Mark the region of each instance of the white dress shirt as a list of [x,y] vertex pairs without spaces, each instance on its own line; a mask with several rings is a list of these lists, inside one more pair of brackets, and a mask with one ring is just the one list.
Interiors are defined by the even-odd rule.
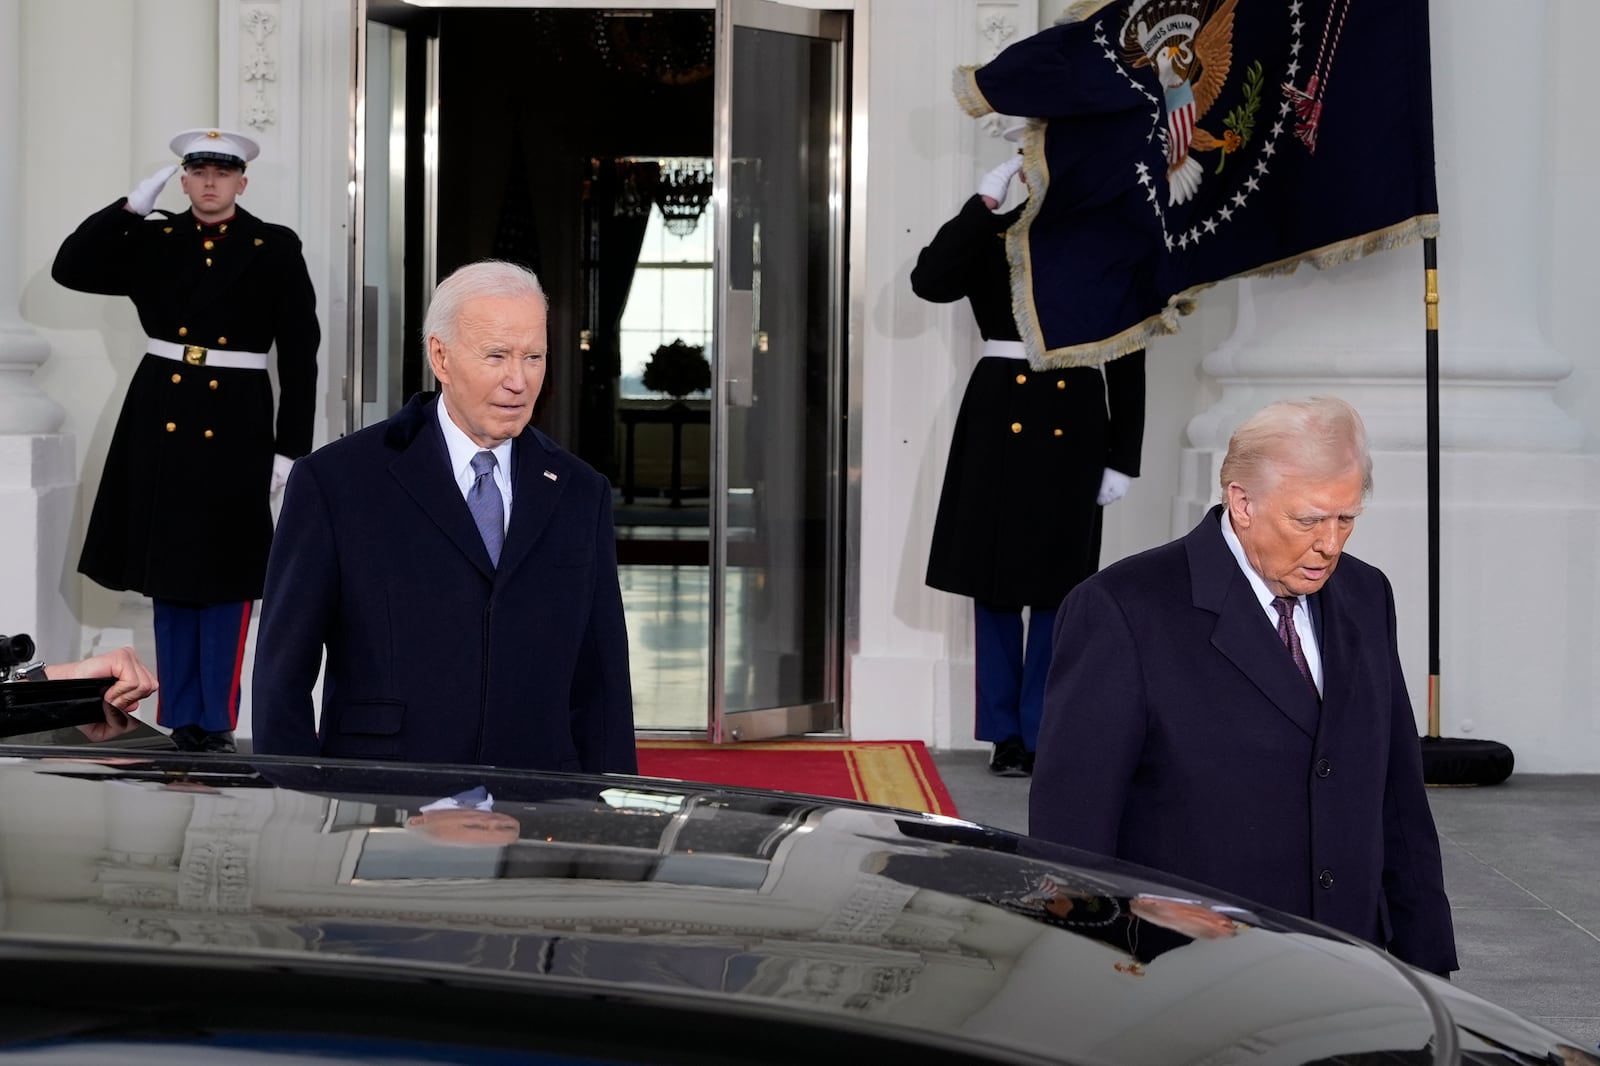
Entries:
[[[1221,528],[1224,539],[1254,591],[1275,633],[1279,623],[1278,611],[1273,602],[1275,595],[1251,565],[1232,525],[1228,511],[1224,508],[1221,520]],[[1292,616],[1292,620],[1319,696],[1324,690],[1323,671],[1317,638],[1311,622],[1306,596],[1298,596]]]
[[508,530],[512,503],[512,443],[509,439],[493,449],[484,449],[473,441],[454,421],[447,411],[442,392],[436,410],[449,456],[452,473],[465,500],[477,478],[470,463],[479,451],[491,450],[497,462],[492,475],[502,495],[504,527]]

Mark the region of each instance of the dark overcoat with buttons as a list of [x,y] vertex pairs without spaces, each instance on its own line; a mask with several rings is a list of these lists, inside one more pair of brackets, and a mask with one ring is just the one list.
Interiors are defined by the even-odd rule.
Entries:
[[263,370],[191,365],[146,353],[134,373],[111,440],[78,569],[105,588],[135,590],[149,596],[194,604],[237,602],[260,598],[271,539],[270,486],[273,454],[297,458],[310,451],[320,333],[312,287],[297,236],[290,229],[261,221],[241,208],[224,224],[202,224],[189,212],[140,218],[124,209],[122,199],[89,217],[63,242],[51,270],[56,282],[74,290],[131,297],[148,337],[218,351],[267,352],[275,346],[280,398],[276,420],[270,376]]
[[1423,783],[1418,734],[1399,661],[1393,591],[1382,572],[1345,553],[1320,592],[1308,598],[1323,665],[1323,698],[1306,685],[1223,537],[1216,506],[1187,537],[1112,565],[1072,590],[1058,614],[1030,798],[1029,835],[1170,872],[1337,928],[1387,948],[1404,961],[1440,974],[1457,968],[1451,913],[1444,891],[1439,844]]
[[[256,752],[489,765],[552,771],[635,772],[636,763],[627,636],[617,568],[610,485],[605,478],[531,426],[513,440],[511,511],[498,568],[492,562],[454,476],[432,398],[416,397],[391,419],[326,445],[296,465],[288,484],[269,566],[253,678],[253,740]],[[321,719],[314,718],[312,692],[326,647]]]
[[[1035,373],[1024,360],[984,356],[970,374],[953,435],[931,543],[926,584],[973,598],[989,606],[1056,608],[1068,590],[1099,567],[1101,509],[1095,501],[1106,466],[1135,477],[1139,474],[1144,416],[1144,354],[1141,350],[1105,365]],[[996,215],[974,195],[921,252],[910,279],[915,294],[934,303],[967,299],[985,340],[1017,340],[1004,235],[1022,209]]]

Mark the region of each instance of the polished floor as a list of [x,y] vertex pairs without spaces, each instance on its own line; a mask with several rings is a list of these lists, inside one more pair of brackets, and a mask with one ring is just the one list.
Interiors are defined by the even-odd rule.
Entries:
[[[639,565],[618,567],[629,638],[630,668],[635,704],[635,728],[643,730],[705,730],[708,715],[710,596],[708,568],[701,567]],[[730,574],[730,582],[737,582],[738,574]]]
[[[1470,991],[1575,1038],[1586,1049],[1600,1045],[1600,775],[1516,775],[1494,788],[1438,788],[1428,790],[1441,842],[1461,966],[1453,980]],[[993,778],[986,770],[987,752],[960,750],[934,753],[934,760],[962,817],[1013,831],[1026,831],[1029,780]]]

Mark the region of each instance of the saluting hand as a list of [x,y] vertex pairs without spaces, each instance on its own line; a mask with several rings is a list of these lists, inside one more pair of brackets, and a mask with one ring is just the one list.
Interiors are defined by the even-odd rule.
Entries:
[[989,172],[980,180],[977,191],[990,211],[994,211],[1005,198],[1011,181],[1022,168],[1024,160],[1020,154],[1013,154]]
[[160,169],[137,185],[133,191],[128,194],[125,209],[141,217],[148,215],[154,210],[155,203],[161,191],[179,169],[179,164],[171,164]]

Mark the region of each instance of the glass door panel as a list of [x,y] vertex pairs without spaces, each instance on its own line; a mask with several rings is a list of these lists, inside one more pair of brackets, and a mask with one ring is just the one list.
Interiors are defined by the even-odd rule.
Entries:
[[715,163],[717,236],[713,430],[715,460],[712,520],[713,691],[710,735],[719,741],[837,729],[840,705],[838,662],[840,383],[842,352],[842,212],[845,76],[843,59],[847,15],[758,0],[720,0],[717,13],[718,119]]
[[357,43],[352,136],[350,291],[350,356],[344,391],[347,433],[382,420],[397,411],[411,394],[432,384],[415,335],[432,282],[433,244],[432,201],[437,164],[433,155],[438,41],[433,15],[390,3],[354,0]]

